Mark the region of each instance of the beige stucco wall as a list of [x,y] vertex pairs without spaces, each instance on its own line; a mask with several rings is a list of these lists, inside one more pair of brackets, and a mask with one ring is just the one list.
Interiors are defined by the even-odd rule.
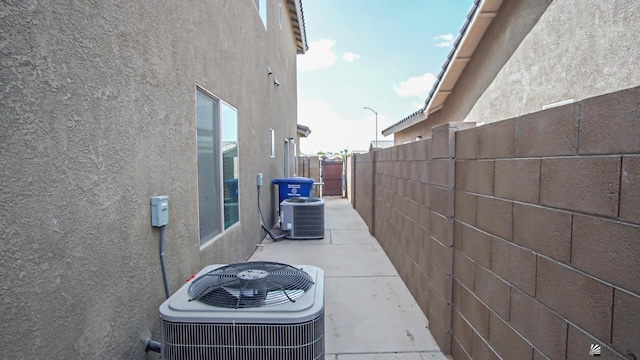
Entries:
[[[245,261],[262,237],[256,203],[256,172],[264,173],[262,199],[267,218],[274,193],[270,180],[283,174],[283,138],[296,136],[296,49],[287,16],[282,31],[278,25],[278,1],[268,1],[268,31],[264,26],[252,1],[179,2],[163,1],[62,2],[47,0],[14,2],[0,6],[1,129],[0,134],[0,267],[2,310],[0,358],[33,359],[45,357],[59,359],[145,359],[144,346],[148,338],[159,340],[158,308],[164,297],[158,250],[159,231],[150,226],[149,197],[156,195],[169,195],[170,222],[166,228],[165,258],[172,292],[206,264]],[[195,112],[195,89],[196,83],[238,109],[240,192],[240,222],[207,247],[199,248]],[[269,158],[270,127],[276,132],[276,158]],[[272,86],[276,76],[282,86]],[[274,72],[268,77],[267,66]]]
[[[484,92],[464,119],[473,122],[491,122],[542,110],[542,106],[570,99],[578,100],[640,85],[640,69],[637,65],[640,54],[640,48],[637,44],[637,29],[640,22],[640,2],[624,0],[601,1],[595,0],[576,1],[570,0],[553,0],[549,6]],[[506,28],[506,32],[500,37],[491,39],[496,43],[504,40],[511,28]]]
[[494,122],[542,110],[542,106],[570,99],[576,102],[582,99],[633,87],[640,85],[640,69],[637,65],[637,60],[640,56],[640,47],[636,46],[637,25],[640,21],[640,2],[624,0],[601,1],[595,0],[576,1],[570,0],[523,0],[503,2],[496,17],[488,28],[441,110],[431,114],[427,120],[394,134],[395,145],[415,140],[416,135],[428,136],[432,127],[443,123],[463,121],[481,124]]

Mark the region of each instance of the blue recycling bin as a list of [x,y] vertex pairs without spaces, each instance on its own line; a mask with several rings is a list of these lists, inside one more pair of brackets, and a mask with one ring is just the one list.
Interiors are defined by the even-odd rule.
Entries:
[[279,187],[279,203],[289,198],[300,197],[310,197],[311,189],[313,185],[314,181],[313,179],[304,177],[290,177],[286,178],[276,178],[271,182]]

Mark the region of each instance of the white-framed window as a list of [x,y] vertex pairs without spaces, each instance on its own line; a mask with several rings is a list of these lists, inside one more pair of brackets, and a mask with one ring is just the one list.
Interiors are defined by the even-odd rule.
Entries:
[[237,123],[237,110],[201,87],[196,87],[196,96],[197,154],[199,225],[200,246],[204,244],[231,226],[239,221],[238,182],[238,146]]
[[280,29],[282,29],[283,15],[282,0],[280,0],[279,5],[278,13],[279,25]]
[[267,17],[266,0],[254,0],[254,3],[257,9],[261,19],[264,25],[265,29],[267,28]]
[[274,129],[270,129],[270,156],[271,158],[275,158],[275,133]]

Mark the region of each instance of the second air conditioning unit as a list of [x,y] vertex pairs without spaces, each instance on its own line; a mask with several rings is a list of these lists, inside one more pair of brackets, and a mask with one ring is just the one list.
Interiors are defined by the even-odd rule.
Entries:
[[280,224],[281,230],[290,232],[286,238],[293,239],[320,239],[324,238],[324,200],[320,198],[310,197],[298,197],[286,199],[280,203]]

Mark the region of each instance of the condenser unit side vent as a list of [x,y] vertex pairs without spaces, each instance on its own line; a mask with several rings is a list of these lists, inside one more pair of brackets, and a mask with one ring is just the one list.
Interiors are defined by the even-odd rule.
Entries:
[[303,197],[287,199],[282,202],[280,207],[281,211],[281,229],[289,231],[288,239],[320,239],[324,238],[324,200],[319,198],[308,198]]

